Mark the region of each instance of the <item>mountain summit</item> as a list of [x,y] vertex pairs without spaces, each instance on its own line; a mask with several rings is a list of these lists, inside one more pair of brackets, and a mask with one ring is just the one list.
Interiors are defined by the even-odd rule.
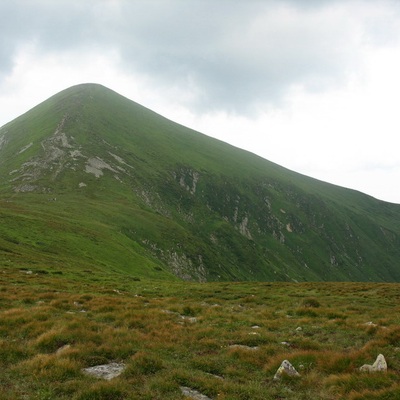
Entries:
[[66,274],[70,268],[92,274],[96,269],[138,277],[207,281],[218,280],[278,280],[297,281],[314,280],[400,281],[400,206],[380,201],[358,192],[325,183],[293,172],[254,155],[179,125],[100,85],[83,84],[62,91],[0,129],[0,262],[24,268],[50,268]]

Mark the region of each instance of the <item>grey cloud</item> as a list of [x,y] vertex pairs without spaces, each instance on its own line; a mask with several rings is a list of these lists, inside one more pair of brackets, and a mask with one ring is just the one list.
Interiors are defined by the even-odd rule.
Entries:
[[285,18],[284,12],[279,14],[280,6],[275,2],[220,2],[164,2],[164,8],[157,13],[144,11],[138,22],[136,7],[127,7],[124,13],[126,25],[131,24],[125,32],[130,32],[131,37],[119,44],[125,63],[149,75],[161,85],[167,82],[184,85],[189,80],[194,81],[203,95],[194,105],[204,108],[228,108],[234,111],[250,109],[256,102],[275,102],[280,100],[290,86],[299,82],[315,89],[344,78],[345,65],[355,58],[348,51],[342,49],[341,36],[336,27],[319,26],[317,21],[313,21],[317,26],[305,26],[300,20],[289,21],[293,27],[279,17]]
[[[326,26],[326,21],[308,18],[303,23],[302,18],[308,16],[294,13],[284,7],[278,7],[275,3],[247,2],[235,7],[228,7],[227,3],[221,2],[216,6],[212,6],[208,3],[195,9],[172,8],[172,12],[161,13],[166,20],[150,20],[148,26],[154,26],[154,30],[146,30],[138,47],[122,47],[127,61],[134,61],[138,51],[139,55],[147,55],[140,60],[139,68],[153,76],[155,80],[170,81],[184,85],[188,77],[195,81],[204,95],[196,105],[205,108],[226,108],[243,111],[252,107],[255,102],[278,102],[290,86],[300,83],[315,90],[344,79],[347,67],[355,60],[356,53],[349,47],[350,41],[337,26]],[[285,12],[289,15],[291,21],[285,21]],[[139,35],[144,32],[134,31]],[[306,25],[311,22],[315,25]]]
[[[248,112],[255,104],[280,102],[292,85],[302,85],[311,90],[323,90],[327,87],[345,81],[347,72],[352,70],[358,63],[357,43],[353,43],[350,21],[339,21],[340,13],[335,17],[335,6],[353,4],[353,1],[286,1],[270,0],[265,1],[199,0],[188,1],[170,0],[149,1],[130,0],[88,0],[84,1],[8,0],[0,2],[1,28],[0,72],[9,71],[17,48],[23,43],[33,41],[41,52],[64,52],[72,49],[84,51],[89,48],[114,49],[119,52],[124,70],[145,74],[155,87],[180,86],[184,89],[190,81],[200,94],[191,106],[203,109],[226,109],[238,112]],[[365,0],[358,4],[371,3]]]

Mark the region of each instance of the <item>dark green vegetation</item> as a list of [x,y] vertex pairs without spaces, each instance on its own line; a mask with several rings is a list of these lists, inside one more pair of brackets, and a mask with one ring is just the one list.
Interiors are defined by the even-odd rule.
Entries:
[[349,281],[400,281],[400,205],[386,203],[357,192],[330,185],[287,170],[275,164],[174,123],[100,85],[87,84],[70,88],[56,95],[0,129],[0,263],[11,266],[49,268],[53,271],[86,270],[114,271],[137,277],[207,281],[229,280],[280,281],[334,280]]
[[[2,266],[0,273],[0,399],[5,400],[25,399],[48,400],[107,400],[128,399],[169,400],[183,399],[180,386],[189,387],[213,399],[246,400],[286,399],[291,400],[323,399],[327,400],[346,399],[398,399],[400,395],[400,285],[384,283],[232,283],[214,282],[206,283],[129,280],[124,275],[80,272],[64,274],[48,269],[21,270]],[[119,377],[108,382],[85,375],[81,369],[111,362],[123,362],[127,367]],[[273,376],[283,359],[288,359],[302,376],[274,381]],[[362,373],[358,368],[364,364],[372,364],[379,353],[384,354],[388,365],[388,372]]]

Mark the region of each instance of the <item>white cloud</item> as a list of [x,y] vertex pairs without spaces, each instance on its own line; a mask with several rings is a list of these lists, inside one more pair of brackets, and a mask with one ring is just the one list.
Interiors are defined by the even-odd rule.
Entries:
[[186,2],[170,0],[145,2],[139,1],[105,0],[81,2],[60,0],[56,2],[33,0],[29,2],[0,2],[0,110],[0,126],[64,88],[83,82],[98,82],[178,122],[246,149],[291,169],[344,186],[355,188],[380,198],[400,203],[400,194],[393,183],[400,181],[398,148],[400,80],[400,3],[391,0],[377,2],[365,0],[333,1],[200,1]]

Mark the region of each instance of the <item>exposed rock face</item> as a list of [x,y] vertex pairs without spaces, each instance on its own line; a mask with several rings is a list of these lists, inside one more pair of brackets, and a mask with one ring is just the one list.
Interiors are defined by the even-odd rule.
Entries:
[[385,358],[382,354],[379,354],[376,360],[372,365],[366,364],[361,367],[360,366],[360,371],[367,372],[386,372],[387,370],[387,364]]
[[86,374],[99,378],[107,380],[110,380],[118,376],[122,373],[125,368],[125,364],[121,363],[109,363],[111,364],[100,365],[87,368],[84,368],[82,371]]
[[105,169],[109,170],[113,172],[118,172],[110,166],[110,165],[100,158],[98,157],[91,157],[93,158],[89,158],[87,162],[85,172],[93,174],[98,178],[104,175],[102,170]]
[[200,175],[197,171],[190,169],[181,168],[179,171],[173,173],[174,179],[178,181],[181,187],[185,188],[190,194],[194,195],[196,192],[197,184],[199,180],[200,176]]
[[164,258],[174,274],[184,280],[191,280],[195,279],[200,282],[206,282],[206,270],[203,264],[201,256],[198,259],[198,263],[195,264],[192,259],[185,254],[181,254],[175,251],[170,251],[168,250],[165,254]]
[[281,365],[278,369],[273,379],[276,380],[280,380],[283,375],[294,376],[300,376],[300,375],[293,366],[288,360],[284,360]]
[[0,133],[0,150],[3,146],[4,144],[5,146],[6,141],[4,133]]
[[[93,174],[97,178],[104,176],[104,169],[112,172],[115,179],[122,182],[122,176],[131,176],[126,167],[134,169],[119,156],[110,152],[107,153],[112,157],[108,160],[104,160],[97,155],[85,153],[84,149],[76,143],[74,137],[65,133],[64,128],[69,116],[65,115],[60,122],[55,131],[51,136],[40,142],[41,148],[41,152],[24,162],[19,169],[9,172],[14,176],[11,182],[15,183],[14,190],[17,192],[30,192],[40,190],[46,192],[51,190],[48,188],[42,188],[34,183],[49,173],[53,182],[60,173],[66,170],[78,171],[83,168],[86,173]],[[18,154],[22,154],[35,144],[31,142],[19,150]],[[4,134],[0,136],[0,148],[7,143]],[[83,187],[86,183],[81,183],[78,187]]]

